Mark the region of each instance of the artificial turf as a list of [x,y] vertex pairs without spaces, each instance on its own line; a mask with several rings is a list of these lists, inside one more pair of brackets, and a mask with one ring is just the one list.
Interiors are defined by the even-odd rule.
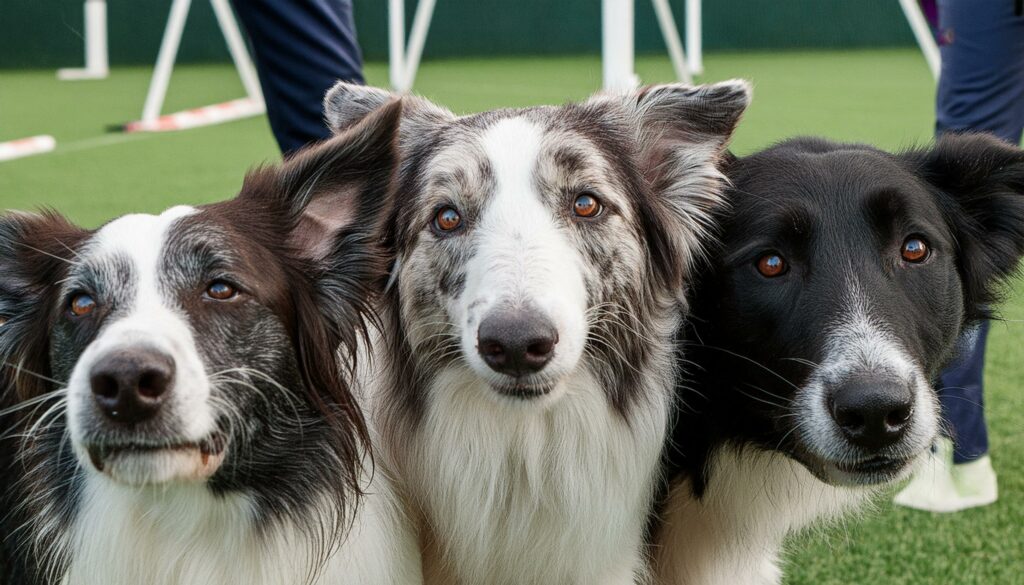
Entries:
[[[0,210],[54,207],[86,226],[96,226],[111,217],[131,211],[155,212],[176,204],[199,204],[234,195],[248,166],[278,158],[265,118],[257,118],[177,133],[128,135],[107,132],[107,127],[138,118],[151,71],[141,68],[115,69],[107,81],[57,82],[52,71],[0,71],[0,141],[38,134],[54,134],[60,145],[55,153],[0,164]],[[1024,287],[1019,284],[1001,311],[1006,321],[993,326],[989,345],[986,394],[994,463],[1000,479],[1000,501],[992,506],[948,516],[897,509],[884,501],[863,517],[807,533],[791,543],[786,580],[787,584],[1024,584],[1024,390],[1019,383],[1024,373]],[[934,84],[921,56],[912,50],[711,54],[706,57],[706,71],[699,82],[745,76],[755,83],[755,99],[732,145],[741,154],[796,134],[814,134],[894,148],[926,143],[932,132]],[[441,61],[424,63],[417,81],[417,91],[461,113],[491,108],[563,102],[584,97],[600,86],[600,62],[595,56]],[[237,97],[242,89],[230,66],[184,66],[175,71],[165,111],[172,111]],[[673,77],[667,58],[640,57],[636,71],[645,82],[669,81]],[[370,84],[386,85],[387,73],[383,64],[369,64],[365,70]]]

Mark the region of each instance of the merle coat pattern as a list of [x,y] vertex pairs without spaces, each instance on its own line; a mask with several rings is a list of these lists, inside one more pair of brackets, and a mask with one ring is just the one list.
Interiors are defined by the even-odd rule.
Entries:
[[[335,348],[354,348],[372,316],[371,305],[386,281],[387,257],[377,238],[396,161],[395,138],[402,105],[395,101],[343,134],[283,163],[251,172],[236,199],[197,208],[177,207],[158,215],[125,215],[93,231],[80,229],[55,213],[12,213],[0,218],[0,354],[14,429],[5,428],[5,448],[16,449],[18,478],[5,545],[34,569],[31,582],[76,584],[174,584],[415,583],[420,568],[414,540],[393,509],[386,480],[379,474],[368,484],[368,431],[348,385],[354,363],[339,365]],[[141,405],[111,402],[105,382],[144,359],[171,369],[147,371],[138,383],[139,394],[161,403],[151,418],[132,418]],[[156,375],[164,376],[158,396]]]
[[[465,584],[632,583],[643,579],[642,533],[670,411],[675,376],[673,336],[679,325],[690,264],[700,253],[712,213],[721,206],[722,177],[714,167],[749,98],[749,86],[736,81],[706,87],[658,86],[619,96],[598,96],[582,104],[495,111],[460,118],[423,99],[409,98],[401,129],[402,168],[398,183],[403,202],[395,207],[387,240],[397,259],[383,309],[388,369],[378,373],[372,391],[379,406],[374,410],[390,456],[404,478],[412,506],[423,515],[427,581]],[[391,97],[384,91],[341,84],[327,95],[327,121],[341,130]],[[502,344],[526,334],[539,335],[520,361]]]
[[[930,384],[953,354],[958,336],[971,322],[990,316],[1001,286],[1012,275],[1024,248],[1024,152],[983,135],[949,135],[932,147],[892,155],[864,145],[839,144],[817,139],[794,139],[727,164],[732,210],[722,215],[722,240],[703,269],[693,296],[693,319],[685,344],[691,365],[670,456],[674,489],[665,509],[658,544],[660,577],[664,583],[696,585],[780,582],[780,548],[786,535],[815,521],[841,516],[897,477],[903,477],[939,432],[938,405]],[[895,392],[905,403],[883,441],[873,443],[854,433],[836,405],[841,393],[887,401]],[[782,257],[786,271],[768,278],[757,267],[765,256]],[[901,253],[910,240],[924,241],[929,251],[923,260]]]

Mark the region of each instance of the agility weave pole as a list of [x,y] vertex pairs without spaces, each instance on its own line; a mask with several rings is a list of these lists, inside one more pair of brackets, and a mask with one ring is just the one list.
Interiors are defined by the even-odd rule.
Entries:
[[126,124],[123,129],[127,132],[158,132],[179,130],[216,124],[258,115],[265,113],[265,105],[257,74],[228,0],[210,0],[220,28],[248,97],[162,116],[160,112],[164,102],[186,21],[191,5],[191,0],[173,0],[153,75],[140,120]]
[[0,142],[0,161],[6,161],[49,152],[53,151],[56,147],[56,141],[53,136],[47,135],[39,135],[31,137],[5,142]]

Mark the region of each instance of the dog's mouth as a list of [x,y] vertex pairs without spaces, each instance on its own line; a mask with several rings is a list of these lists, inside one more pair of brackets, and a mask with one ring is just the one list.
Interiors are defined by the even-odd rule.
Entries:
[[98,472],[132,485],[163,482],[175,480],[193,481],[206,479],[214,475],[224,462],[229,441],[227,436],[218,430],[199,441],[172,441],[154,442],[136,441],[114,442],[96,442],[84,446],[90,462]]
[[549,394],[554,389],[556,384],[552,382],[531,382],[519,379],[511,379],[506,383],[492,383],[491,386],[495,392],[503,396],[520,400],[530,400],[540,398]]
[[829,465],[835,471],[829,474],[831,483],[853,485],[875,485],[890,482],[897,478],[911,464],[911,459],[902,457],[876,456],[854,462],[834,462]]

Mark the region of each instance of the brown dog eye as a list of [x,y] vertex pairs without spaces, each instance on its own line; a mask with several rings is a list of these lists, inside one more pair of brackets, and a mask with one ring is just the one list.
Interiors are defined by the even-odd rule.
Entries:
[[84,293],[80,293],[73,296],[69,304],[69,310],[71,314],[77,317],[83,317],[95,311],[96,303],[91,295]]
[[924,240],[918,237],[909,237],[903,244],[901,251],[901,255],[904,261],[912,263],[919,263],[925,260],[929,254],[929,250],[928,246]]
[[449,232],[454,230],[461,225],[461,216],[454,208],[447,206],[440,209],[435,217],[434,222],[435,228],[443,232]]
[[206,294],[209,298],[220,301],[229,300],[233,298],[237,295],[237,290],[231,285],[223,281],[216,281],[211,283],[206,290]]
[[598,216],[604,208],[601,203],[594,194],[587,193],[583,193],[575,199],[573,207],[574,214],[579,217],[588,218],[592,218]]
[[779,255],[775,253],[769,253],[760,257],[756,264],[757,269],[760,274],[765,277],[770,278],[776,277],[781,275],[788,271],[788,266],[785,260]]

